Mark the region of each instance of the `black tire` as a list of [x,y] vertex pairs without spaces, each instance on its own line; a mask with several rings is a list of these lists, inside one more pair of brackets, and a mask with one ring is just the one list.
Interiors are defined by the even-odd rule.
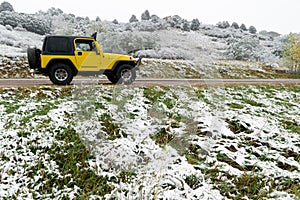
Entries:
[[50,68],[49,75],[51,82],[57,85],[66,85],[70,84],[73,79],[74,75],[74,74],[71,68],[67,65],[63,63],[56,63]]
[[40,66],[40,62],[39,59],[41,51],[39,49],[35,48],[30,48],[30,46],[27,50],[27,56],[29,65],[31,69],[35,69],[39,67]]
[[119,67],[116,74],[117,82],[117,83],[122,84],[131,84],[135,81],[136,77],[136,71],[131,65],[125,64]]
[[118,80],[116,75],[114,74],[108,74],[107,77],[110,82],[114,84],[118,83]]

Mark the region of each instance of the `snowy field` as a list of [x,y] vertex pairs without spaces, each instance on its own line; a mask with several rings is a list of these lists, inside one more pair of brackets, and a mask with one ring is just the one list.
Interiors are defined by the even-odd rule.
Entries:
[[300,85],[254,86],[228,86],[200,87],[191,86],[171,87],[144,87],[97,85],[62,87],[51,86],[20,88],[0,88],[0,198],[17,199],[96,199],[276,199],[296,199],[300,197]]

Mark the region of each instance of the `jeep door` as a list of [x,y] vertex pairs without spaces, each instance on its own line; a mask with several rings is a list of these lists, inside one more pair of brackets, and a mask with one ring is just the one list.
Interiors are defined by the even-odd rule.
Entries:
[[101,58],[100,53],[98,49],[95,44],[94,40],[90,39],[84,39],[75,39],[75,54],[78,70],[78,71],[82,71],[93,72],[93,71],[98,72],[100,68],[101,62]]

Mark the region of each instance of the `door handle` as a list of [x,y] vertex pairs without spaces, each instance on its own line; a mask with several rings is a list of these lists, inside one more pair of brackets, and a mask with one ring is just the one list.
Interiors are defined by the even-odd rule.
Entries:
[[78,55],[81,56],[82,56],[82,52],[78,52]]

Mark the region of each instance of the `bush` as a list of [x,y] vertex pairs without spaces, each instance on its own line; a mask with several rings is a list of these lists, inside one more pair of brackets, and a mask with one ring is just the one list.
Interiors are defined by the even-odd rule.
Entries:
[[171,16],[166,18],[165,19],[168,24],[170,24],[171,27],[178,28],[180,29],[182,26],[183,20],[180,16],[176,15],[173,15],[175,16]]
[[249,28],[249,32],[252,34],[256,34],[257,32],[256,28],[254,26],[250,26]]
[[246,37],[244,37],[244,38],[240,40],[232,41],[231,44],[227,50],[228,55],[230,55],[230,57],[236,60],[256,60],[258,59],[257,54],[259,46],[259,40],[250,36]]
[[144,20],[150,20],[150,14],[148,10],[146,10],[143,14],[142,12],[141,19]]
[[198,19],[193,19],[191,25],[191,30],[196,31],[200,29],[200,23]]
[[248,30],[245,25],[246,24],[241,24],[240,29],[244,31],[247,31]]
[[4,11],[0,13],[0,24],[4,26],[8,25],[14,28],[18,27],[22,27],[27,30],[27,31],[36,33],[42,35],[49,33],[50,33],[51,29],[50,24],[45,20],[37,18],[32,15],[21,13],[12,12],[6,11]]
[[10,11],[10,12],[14,11],[13,6],[9,3],[5,1],[2,3],[1,2],[0,8],[0,12],[5,11]]
[[183,23],[182,28],[183,31],[188,31],[188,33],[191,29],[190,24],[189,22],[185,20]]
[[129,20],[130,23],[138,22],[138,20],[136,16],[134,15],[133,14]]
[[158,29],[156,27],[155,25],[156,24],[150,21],[141,21],[139,24],[139,31],[143,31],[152,32]]
[[229,22],[227,21],[222,21],[224,22],[219,22],[217,23],[217,27],[224,29],[231,27],[230,26]]
[[156,15],[152,15],[151,18],[151,22],[158,23],[160,22],[160,18]]
[[107,32],[108,33],[103,33],[99,35],[102,42],[102,46],[104,51],[110,53],[118,53],[125,54],[137,52],[137,51],[145,49],[154,49],[156,46],[156,39],[155,37],[151,37],[149,34],[145,34],[128,32],[117,33]]
[[117,24],[119,23],[115,18],[112,23]]
[[235,29],[239,29],[240,28],[238,24],[239,23],[233,22],[231,26],[231,27]]

